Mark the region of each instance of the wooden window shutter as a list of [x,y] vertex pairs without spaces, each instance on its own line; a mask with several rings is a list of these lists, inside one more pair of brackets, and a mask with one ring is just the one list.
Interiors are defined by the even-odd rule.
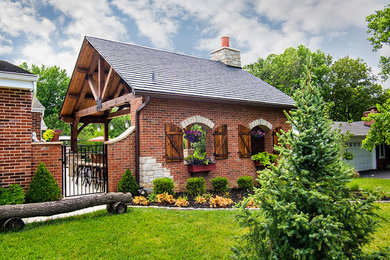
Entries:
[[215,159],[227,159],[228,157],[228,149],[227,130],[227,125],[225,124],[220,126],[215,130],[214,134],[215,148]]
[[238,126],[238,130],[239,140],[238,139],[239,147],[239,156],[242,158],[248,158],[252,156],[251,141],[251,136],[250,129],[241,125]]
[[183,134],[182,129],[177,126],[174,124],[170,123],[166,123],[165,126],[165,131],[166,153],[166,161],[169,162],[179,162],[183,160]]
[[[281,132],[281,127],[279,126],[274,129],[272,134],[273,138],[273,147],[277,146],[279,143],[279,139],[277,134],[280,134]],[[276,152],[274,149],[274,153]]]

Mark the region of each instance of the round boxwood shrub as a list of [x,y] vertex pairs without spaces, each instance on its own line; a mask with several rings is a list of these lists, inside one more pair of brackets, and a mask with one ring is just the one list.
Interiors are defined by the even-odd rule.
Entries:
[[139,187],[134,177],[129,169],[127,169],[125,173],[119,181],[117,191],[120,192],[130,193],[133,195],[137,195],[138,193]]
[[61,191],[59,187],[51,173],[47,169],[42,161],[39,165],[37,170],[32,180],[27,192],[26,197],[26,201],[31,203],[38,202],[54,201],[58,199],[61,193]]
[[0,188],[0,205],[23,204],[25,200],[25,196],[23,188],[20,185],[16,184],[12,184],[7,188]]
[[228,190],[228,179],[225,177],[218,177],[211,179],[211,180],[213,188],[214,191],[218,193],[223,192],[227,192]]
[[167,193],[173,195],[174,193],[174,184],[173,179],[169,178],[159,178],[153,180],[153,193],[158,194]]
[[253,190],[254,183],[253,182],[253,178],[250,176],[242,176],[238,178],[237,183],[239,189],[242,190],[249,190],[249,191]]
[[194,196],[200,195],[206,192],[206,183],[203,177],[193,177],[195,178],[191,178],[187,179],[186,190],[187,194]]

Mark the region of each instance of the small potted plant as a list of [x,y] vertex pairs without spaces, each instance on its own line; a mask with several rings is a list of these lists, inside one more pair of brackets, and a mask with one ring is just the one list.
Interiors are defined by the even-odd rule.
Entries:
[[184,158],[185,162],[187,163],[188,171],[191,173],[204,172],[208,172],[216,169],[216,165],[213,159],[206,157],[205,152],[204,154],[200,154],[199,152],[195,150],[194,154],[190,156]]
[[52,142],[56,142],[60,140],[59,139],[60,134],[64,131],[62,130],[56,129],[55,131],[54,129],[53,138],[51,140]]

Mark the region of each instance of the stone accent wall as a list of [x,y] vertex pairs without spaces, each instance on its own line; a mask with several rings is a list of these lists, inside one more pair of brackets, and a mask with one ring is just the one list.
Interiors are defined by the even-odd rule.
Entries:
[[227,124],[228,134],[228,147],[229,155],[228,159],[217,160],[216,170],[211,172],[204,176],[209,189],[211,188],[211,183],[210,179],[219,176],[227,177],[229,180],[229,187],[237,187],[236,181],[238,177],[246,175],[257,176],[256,170],[253,161],[249,158],[239,158],[238,147],[238,125],[242,125],[248,127],[251,122],[260,119],[267,121],[268,125],[272,125],[272,129],[265,129],[265,151],[272,153],[273,149],[272,130],[279,126],[286,132],[289,128],[282,108],[266,108],[262,107],[238,105],[177,100],[172,100],[156,98],[151,98],[150,104],[141,112],[140,125],[140,149],[141,157],[154,159],[157,161],[152,164],[167,170],[173,178],[178,191],[184,191],[187,179],[191,177],[184,162],[173,162],[167,163],[165,160],[165,123],[173,123],[180,126],[182,121],[195,116],[201,116],[208,119],[214,123],[214,129],[207,130],[207,156],[213,157],[214,151],[214,137],[212,134],[215,128],[223,124]]
[[39,166],[40,162],[43,162],[48,170],[53,176],[57,183],[62,190],[62,142],[38,142],[36,143],[32,143],[32,165],[31,176],[33,176]]
[[150,191],[152,191],[153,184],[153,180],[157,178],[161,178],[166,177],[173,178],[170,174],[170,170],[162,167],[162,163],[158,163],[157,160],[151,157],[140,157],[140,185],[149,190]]
[[32,126],[31,109],[31,92],[28,90],[23,90],[7,88],[0,88],[0,187],[7,187],[11,184],[19,184],[26,190],[31,179],[31,130]]
[[240,51],[227,47],[223,47],[211,53],[211,60],[216,61],[220,61],[224,63],[229,66],[237,67],[241,68],[241,64]]
[[41,140],[41,113],[39,112],[32,112],[32,132],[35,132],[38,140]]

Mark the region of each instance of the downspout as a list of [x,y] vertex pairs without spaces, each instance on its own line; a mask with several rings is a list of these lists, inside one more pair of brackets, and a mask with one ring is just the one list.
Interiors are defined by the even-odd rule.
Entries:
[[147,95],[145,102],[136,110],[135,119],[135,161],[136,175],[136,179],[138,186],[140,183],[140,144],[139,125],[139,116],[141,111],[148,105],[150,101],[150,97],[148,96]]

